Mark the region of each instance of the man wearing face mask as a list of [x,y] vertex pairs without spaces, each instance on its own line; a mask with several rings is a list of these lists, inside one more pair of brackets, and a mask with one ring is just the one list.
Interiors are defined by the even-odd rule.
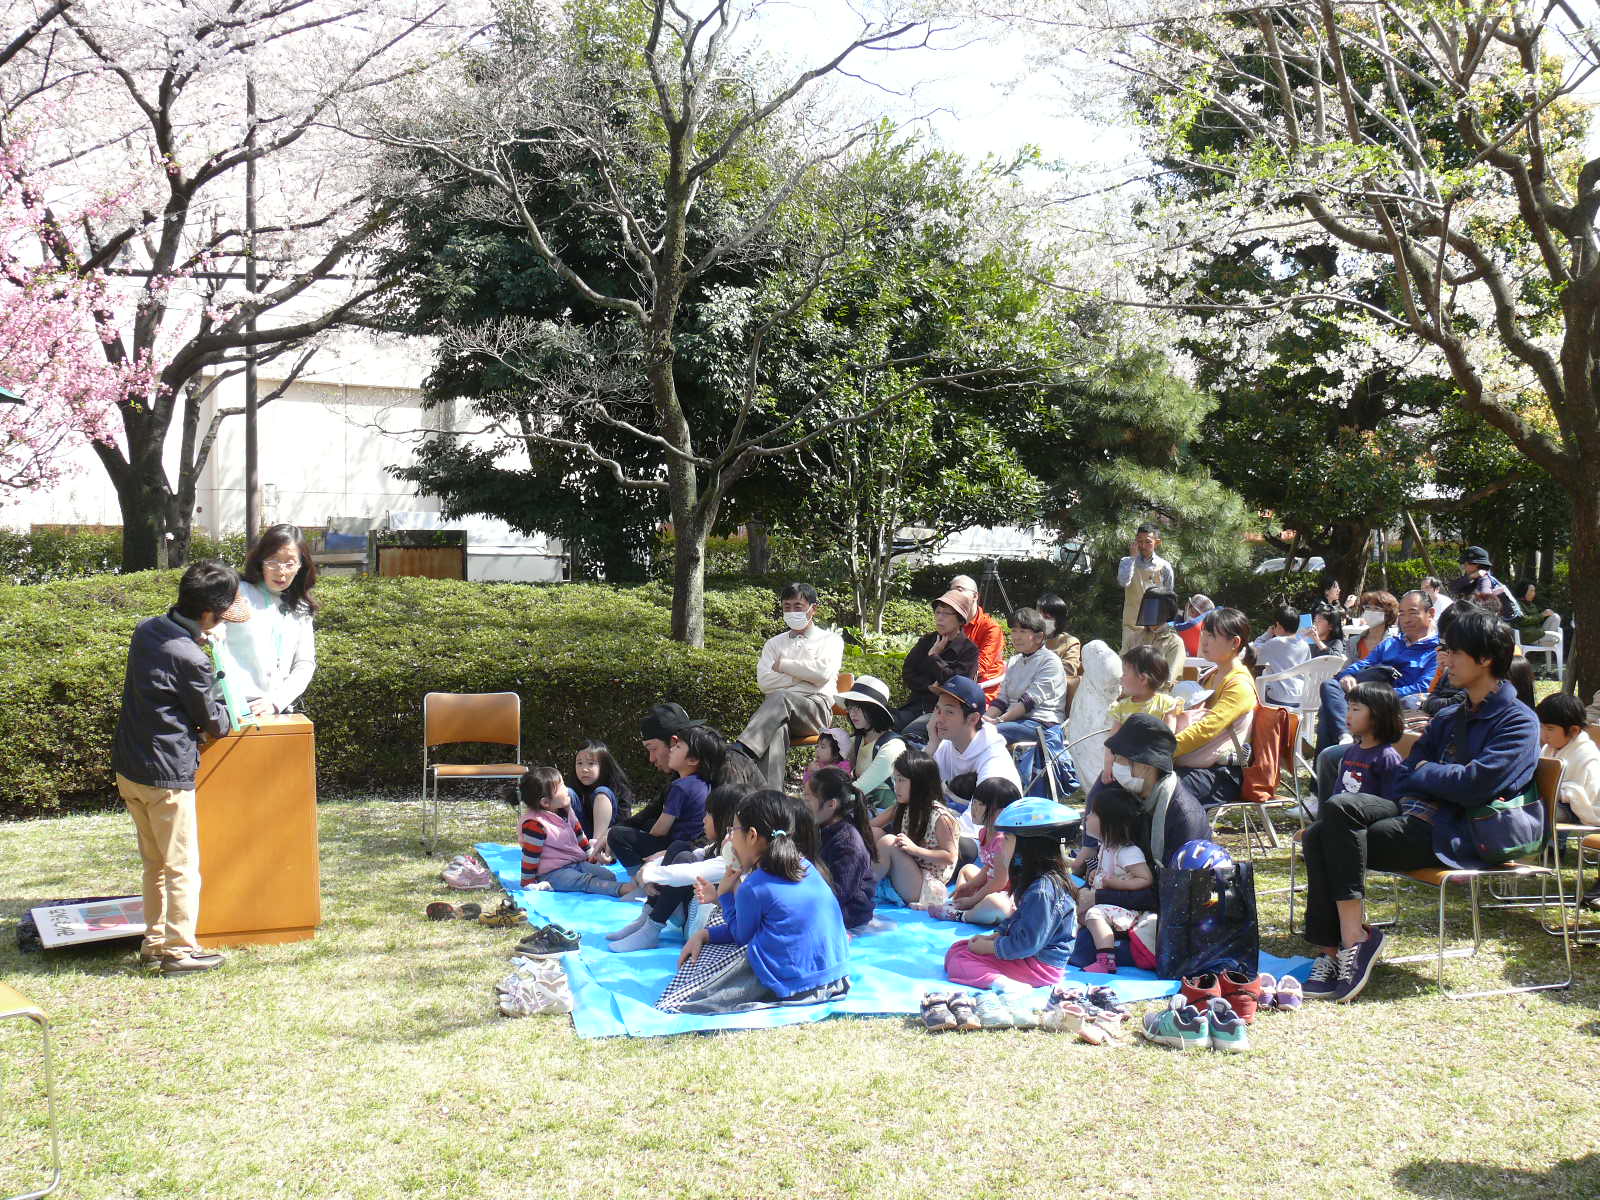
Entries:
[[1339,745],[1347,730],[1348,693],[1359,682],[1380,682],[1389,684],[1401,698],[1424,695],[1436,677],[1438,662],[1438,639],[1435,627],[1432,601],[1425,591],[1415,590],[1404,594],[1400,599],[1397,633],[1381,642],[1366,656],[1350,663],[1321,688],[1322,704],[1318,717],[1317,754]]
[[[1182,785],[1174,771],[1175,736],[1162,720],[1149,714],[1132,714],[1106,742],[1106,769],[1088,795],[1089,808],[1109,789],[1124,789],[1137,800],[1140,810],[1140,848],[1147,862],[1155,865],[1156,884],[1148,889],[1115,892],[1117,904],[1143,911],[1159,910],[1159,875],[1188,841],[1212,839],[1212,830],[1203,806]],[[1087,930],[1082,930],[1069,963],[1079,968],[1095,961],[1097,948]],[[1119,965],[1133,966],[1125,934],[1119,937],[1115,951]]]
[[757,681],[766,697],[735,743],[761,766],[770,787],[782,791],[788,751],[794,737],[818,733],[829,724],[843,652],[842,636],[817,626],[813,620],[818,597],[812,585],[794,581],[783,588],[779,598],[786,630],[766,641],[757,664]]

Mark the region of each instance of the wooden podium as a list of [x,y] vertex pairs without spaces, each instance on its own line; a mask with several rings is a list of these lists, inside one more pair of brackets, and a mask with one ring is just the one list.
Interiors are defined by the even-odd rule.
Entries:
[[312,938],[320,919],[320,870],[316,801],[314,725],[303,715],[290,714],[260,718],[260,724],[234,731],[202,749],[196,791],[202,884],[197,933],[199,944],[209,947],[257,943],[282,943]]

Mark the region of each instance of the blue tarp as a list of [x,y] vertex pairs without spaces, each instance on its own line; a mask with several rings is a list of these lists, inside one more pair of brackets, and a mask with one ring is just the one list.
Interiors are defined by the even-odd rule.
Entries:
[[[931,920],[925,914],[905,908],[879,907],[877,916],[884,929],[851,939],[850,992],[831,1003],[720,1015],[662,1013],[653,1006],[673,976],[682,944],[681,932],[670,926],[657,949],[620,954],[610,952],[604,934],[630,922],[640,914],[637,902],[580,894],[520,889],[520,855],[516,846],[484,843],[475,847],[515,903],[525,910],[534,926],[557,922],[582,936],[580,951],[562,957],[575,995],[574,1025],[580,1037],[659,1036],[701,1031],[764,1028],[822,1020],[839,1015],[872,1016],[916,1016],[924,990],[952,988],[943,973],[943,960],[950,943],[975,934],[974,927]],[[1140,1001],[1172,994],[1179,988],[1175,981],[1157,979],[1149,972],[1125,968],[1112,978],[1067,969],[1067,979],[1090,986],[1109,982],[1124,1001]],[[1263,952],[1260,969],[1272,974],[1289,973],[1304,977],[1310,966],[1310,959],[1279,959]],[[1042,1007],[1049,989],[1036,989]]]

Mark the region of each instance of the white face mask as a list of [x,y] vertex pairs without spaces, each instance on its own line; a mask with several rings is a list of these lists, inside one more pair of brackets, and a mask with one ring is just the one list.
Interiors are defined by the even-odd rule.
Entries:
[[792,630],[798,631],[803,629],[810,623],[811,619],[809,613],[785,611],[782,615],[787,626]]
[[1114,762],[1112,766],[1113,779],[1126,790],[1134,794],[1143,794],[1147,783],[1135,775],[1131,764],[1119,762]]
[[1043,620],[1045,627],[1045,631],[1047,636],[1055,634],[1055,620],[1046,616]]
[[1380,610],[1363,610],[1362,615],[1363,621],[1370,627],[1378,627],[1386,624],[1385,614]]

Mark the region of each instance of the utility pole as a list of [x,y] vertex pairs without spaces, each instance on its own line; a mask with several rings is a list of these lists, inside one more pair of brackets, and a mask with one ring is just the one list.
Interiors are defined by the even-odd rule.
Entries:
[[254,340],[256,325],[254,305],[258,286],[256,252],[256,193],[257,189],[256,138],[256,93],[253,78],[246,76],[246,110],[247,122],[245,178],[246,182],[245,213],[246,239],[245,281],[250,308],[246,320],[247,347],[245,373],[245,521],[247,546],[253,546],[261,533],[261,499],[259,475],[257,356]]

